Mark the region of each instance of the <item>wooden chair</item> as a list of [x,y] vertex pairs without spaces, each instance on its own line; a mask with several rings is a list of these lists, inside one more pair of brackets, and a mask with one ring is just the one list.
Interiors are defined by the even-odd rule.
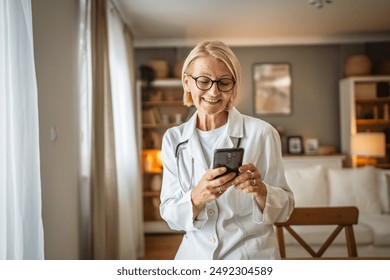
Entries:
[[[354,233],[353,229],[353,225],[358,223],[358,209],[355,207],[315,207],[313,208],[295,208],[288,221],[279,223],[275,223],[276,232],[280,253],[282,259],[286,259],[286,252],[284,238],[283,228],[285,228],[313,258],[321,258],[324,253],[332,243],[337,236],[342,231],[343,227],[345,230],[346,242],[348,253],[348,257],[358,257]],[[303,239],[291,226],[295,226],[295,225],[299,226],[328,225],[337,225],[335,229],[323,244],[317,252],[306,242]]]

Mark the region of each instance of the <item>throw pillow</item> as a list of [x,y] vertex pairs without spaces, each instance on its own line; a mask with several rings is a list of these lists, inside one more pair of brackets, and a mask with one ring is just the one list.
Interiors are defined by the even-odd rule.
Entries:
[[380,214],[381,212],[379,197],[376,186],[376,178],[375,169],[372,167],[364,167],[366,168],[346,169],[328,169],[329,191],[329,206],[341,206],[354,205],[358,207],[360,214]]
[[295,205],[298,207],[319,207],[328,205],[328,196],[326,174],[324,167],[318,165],[310,167],[302,168],[294,168],[286,169],[285,174],[287,182],[292,190],[294,194],[295,200]]
[[389,213],[390,211],[390,171],[386,169],[376,169],[377,178],[377,182],[378,192],[381,204],[381,207],[382,213]]

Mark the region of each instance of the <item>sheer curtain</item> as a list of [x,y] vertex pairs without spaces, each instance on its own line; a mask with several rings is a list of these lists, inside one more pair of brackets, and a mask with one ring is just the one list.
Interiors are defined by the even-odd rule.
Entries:
[[91,3],[91,35],[92,57],[92,125],[91,150],[91,160],[92,228],[92,255],[94,259],[118,259],[119,240],[118,229],[118,206],[117,168],[116,164],[114,124],[110,74],[109,69],[108,46],[107,13],[107,0],[93,0]]
[[114,122],[115,144],[115,153],[116,157],[119,216],[119,253],[120,259],[135,259],[143,255],[143,229],[142,196],[141,192],[139,154],[137,143],[136,103],[134,85],[134,65],[132,57],[133,50],[130,34],[124,26],[119,13],[113,4],[109,2],[107,11],[108,19],[109,59]]
[[80,131],[82,136],[80,140],[81,153],[80,184],[82,201],[81,206],[82,257],[97,259],[136,259],[143,256],[144,241],[141,184],[141,175],[137,137],[137,130],[134,85],[134,66],[132,54],[131,38],[114,6],[107,0],[80,0],[81,7],[79,68],[80,72]]
[[79,134],[80,132],[79,145],[80,165],[79,170],[80,206],[80,255],[81,259],[90,259],[91,257],[91,195],[91,136],[92,98],[92,62],[91,39],[91,0],[80,0],[79,5],[80,12],[79,33],[79,54],[78,58],[79,84]]
[[0,138],[0,259],[44,259],[43,229],[41,215],[41,191],[39,145],[38,103],[37,96],[37,89],[33,50],[32,19],[31,0],[1,0],[0,5]]

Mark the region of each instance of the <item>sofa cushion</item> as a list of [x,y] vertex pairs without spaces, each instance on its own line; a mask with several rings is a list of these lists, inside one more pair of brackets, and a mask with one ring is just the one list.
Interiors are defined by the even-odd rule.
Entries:
[[390,246],[390,215],[360,215],[359,219],[359,223],[365,225],[367,225],[371,229],[373,237],[373,244],[377,246],[384,246],[382,245]]
[[302,168],[294,168],[286,169],[285,174],[287,182],[292,190],[294,194],[296,207],[323,206],[328,206],[328,193],[327,188],[326,171],[322,166],[318,165],[317,166]]
[[377,181],[378,193],[380,198],[381,206],[382,213],[390,213],[390,171],[388,170],[381,169],[377,169]]
[[381,209],[379,197],[376,185],[376,176],[375,169],[371,167],[364,167],[366,168],[346,169],[328,169],[329,191],[329,206],[341,206],[354,205],[358,207],[360,214],[381,214]]

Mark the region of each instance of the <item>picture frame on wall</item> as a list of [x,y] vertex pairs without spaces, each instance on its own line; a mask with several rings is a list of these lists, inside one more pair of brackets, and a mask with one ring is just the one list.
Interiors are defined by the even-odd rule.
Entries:
[[254,111],[256,115],[266,115],[279,114],[286,115],[291,114],[292,110],[291,102],[292,90],[291,65],[288,63],[257,63],[253,65],[253,77],[254,99]]
[[287,139],[287,150],[289,154],[303,154],[304,151],[303,146],[303,141],[301,136],[289,136]]

